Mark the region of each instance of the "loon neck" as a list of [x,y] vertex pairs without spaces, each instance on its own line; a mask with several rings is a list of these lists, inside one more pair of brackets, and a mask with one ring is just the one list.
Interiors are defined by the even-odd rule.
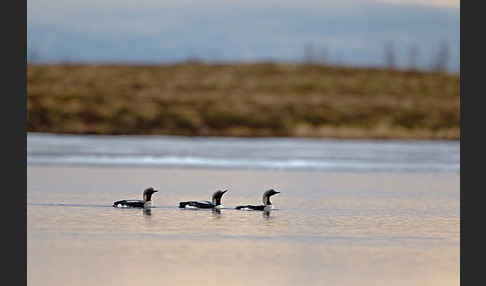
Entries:
[[143,200],[146,202],[150,202],[151,200],[151,198],[152,194],[144,194],[143,196]]
[[221,198],[213,198],[212,201],[212,203],[216,206],[221,205]]

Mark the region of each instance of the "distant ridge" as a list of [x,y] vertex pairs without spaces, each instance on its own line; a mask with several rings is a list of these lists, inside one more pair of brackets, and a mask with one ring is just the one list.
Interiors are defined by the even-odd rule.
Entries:
[[460,99],[459,76],[454,74],[363,68],[355,68],[306,64],[283,64],[270,62],[242,64],[205,64],[198,61],[178,64],[153,66],[133,65],[29,65],[27,76],[27,105],[28,131],[38,132],[82,134],[158,134],[196,136],[276,137],[317,137],[363,139],[459,139],[460,117],[459,103]]

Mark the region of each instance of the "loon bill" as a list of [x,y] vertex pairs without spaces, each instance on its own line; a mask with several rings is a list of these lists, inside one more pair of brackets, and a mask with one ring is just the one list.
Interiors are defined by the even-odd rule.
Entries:
[[263,205],[241,205],[236,207],[236,209],[241,210],[248,210],[267,211],[268,211],[274,208],[270,200],[270,197],[276,194],[281,193],[279,192],[272,189],[271,189],[265,192],[264,193],[262,199],[263,201]]
[[159,191],[152,187],[148,187],[150,188],[145,189],[143,193],[143,200],[124,200],[116,201],[113,203],[113,207],[120,208],[149,208],[153,205],[152,204],[151,198],[153,193],[157,192]]
[[225,191],[217,190],[212,196],[212,201],[190,201],[180,202],[179,204],[179,208],[190,208],[209,209],[215,209],[223,207],[221,203],[222,196],[229,190],[223,190]]

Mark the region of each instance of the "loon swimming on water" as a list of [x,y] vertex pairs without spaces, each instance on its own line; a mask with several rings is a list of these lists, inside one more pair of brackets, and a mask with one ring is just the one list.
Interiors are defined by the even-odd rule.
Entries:
[[113,203],[113,207],[122,208],[150,208],[152,205],[151,197],[153,193],[158,192],[158,190],[157,190],[152,187],[148,187],[150,188],[145,189],[143,193],[143,200],[123,200],[117,201]]
[[263,193],[263,205],[245,205],[237,206],[236,209],[241,210],[251,210],[268,211],[274,208],[270,200],[270,197],[276,194],[281,193],[272,189],[271,189]]
[[180,202],[179,204],[179,208],[194,208],[213,209],[218,209],[224,207],[221,203],[221,199],[222,197],[228,190],[223,191],[219,190],[212,195],[212,202],[206,201],[192,201]]

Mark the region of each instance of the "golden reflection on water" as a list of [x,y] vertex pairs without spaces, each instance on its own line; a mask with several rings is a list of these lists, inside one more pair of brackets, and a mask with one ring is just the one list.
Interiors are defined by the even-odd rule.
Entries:
[[398,243],[394,245],[381,245],[373,243],[354,243],[332,240],[321,243],[313,243],[285,240],[257,239],[212,239],[196,238],[188,240],[183,238],[171,239],[144,238],[86,237],[71,237],[67,238],[60,236],[50,240],[36,239],[29,244],[29,285],[129,285],[135,283],[154,283],[158,285],[210,285],[214,284],[233,285],[246,285],[250,283],[289,285],[323,285],[327,284],[342,285],[458,285],[458,249],[455,245],[437,246],[432,243],[426,246],[420,245],[403,246]]
[[[151,283],[155,285],[245,285],[256,283],[260,285],[459,285],[459,176],[454,174],[436,176],[409,174],[385,176],[379,173],[362,175],[282,172],[233,172],[185,170],[184,174],[193,178],[189,186],[186,178],[174,176],[174,170],[147,170],[143,172],[127,170],[73,168],[61,171],[79,181],[74,184],[62,179],[58,181],[47,180],[49,172],[60,172],[57,168],[29,167],[27,219],[28,233],[28,285],[127,285]],[[288,182],[282,187],[282,195],[273,200],[278,209],[268,213],[233,210],[232,206],[242,203],[257,203],[261,194],[249,187],[234,191],[223,202],[229,208],[218,211],[178,209],[177,200],[205,198],[206,192],[195,187],[207,181],[208,174],[224,178],[227,185],[244,186],[247,179]],[[106,188],[102,191],[89,191],[94,177],[101,186],[120,178],[129,178],[125,172],[136,173],[146,181],[165,178],[177,187],[177,191],[168,188],[156,198],[155,207],[148,210],[111,208],[111,200],[135,197],[130,189]],[[325,191],[307,191],[325,182],[327,186]],[[349,183],[350,177],[360,183]]]

